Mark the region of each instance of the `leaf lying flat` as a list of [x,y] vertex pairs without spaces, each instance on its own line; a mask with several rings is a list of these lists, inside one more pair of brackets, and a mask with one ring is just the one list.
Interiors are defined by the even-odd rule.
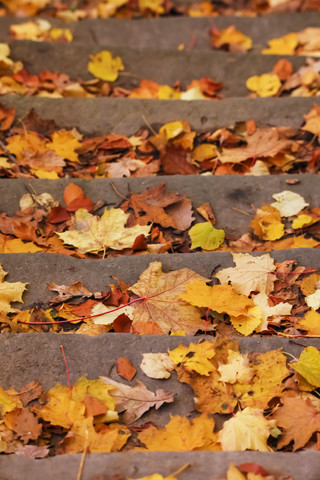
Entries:
[[162,273],[162,267],[161,262],[152,262],[147,269],[140,277],[139,281],[129,289],[134,293],[146,299],[135,305],[133,317],[133,323],[142,323],[151,322],[157,324],[163,333],[176,332],[183,329],[187,335],[193,335],[199,330],[205,328],[205,324],[201,317],[201,312],[196,308],[180,298],[178,294],[183,293],[187,284],[191,281],[196,280],[204,282],[208,280],[187,268],[166,273]]
[[170,403],[174,401],[174,394],[165,391],[161,389],[157,389],[155,393],[147,389],[143,383],[137,380],[135,386],[133,387],[119,383],[107,377],[100,377],[100,379],[109,386],[116,387],[110,391],[110,395],[116,400],[116,404],[115,408],[118,413],[125,412],[123,416],[123,422],[126,424],[130,424],[138,419],[151,408],[154,407],[158,409],[165,403]]
[[109,248],[117,250],[121,250],[132,247],[135,240],[138,235],[148,235],[150,230],[151,226],[142,226],[138,225],[128,228],[124,228],[129,216],[120,209],[113,208],[109,210],[105,210],[101,218],[90,214],[86,209],[78,209],[72,219],[72,225],[73,229],[62,233],[56,233],[64,242],[77,248],[80,253],[92,253],[96,254]]

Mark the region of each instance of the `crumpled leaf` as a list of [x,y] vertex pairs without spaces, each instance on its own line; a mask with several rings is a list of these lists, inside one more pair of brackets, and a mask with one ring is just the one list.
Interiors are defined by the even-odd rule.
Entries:
[[284,225],[281,221],[281,215],[278,209],[273,206],[269,205],[265,205],[257,209],[255,218],[249,224],[251,228],[253,228],[254,232],[260,239],[265,240],[270,240],[272,241],[280,239],[284,234]]
[[169,356],[172,361],[175,365],[181,365],[188,371],[194,371],[201,375],[208,376],[215,368],[210,360],[215,356],[214,343],[206,341],[198,344],[190,343],[189,346],[180,345],[172,351],[169,351]]
[[281,302],[276,305],[270,307],[268,301],[268,296],[264,293],[260,293],[254,296],[253,295],[253,300],[254,304],[260,308],[262,320],[260,327],[256,331],[262,331],[267,329],[268,324],[267,319],[270,317],[285,315],[290,315],[293,306],[286,302]]
[[312,385],[316,388],[320,388],[320,353],[318,349],[312,346],[307,346],[302,352],[298,361],[290,364],[308,383]]
[[247,355],[242,355],[232,350],[228,350],[228,363],[219,365],[218,370],[220,374],[220,378],[219,381],[233,384],[237,382],[241,384],[250,383],[251,380],[255,372],[253,368],[249,366],[249,360]]
[[171,372],[174,368],[174,364],[167,353],[142,353],[143,359],[140,365],[140,368],[143,372],[146,375],[150,378],[159,379],[165,379],[171,377]]
[[277,194],[272,195],[276,201],[270,205],[280,211],[281,217],[289,217],[297,214],[306,207],[310,205],[305,202],[304,198],[300,195],[294,192],[285,190]]
[[115,408],[118,413],[124,412],[122,419],[125,424],[130,424],[137,420],[148,410],[153,407],[157,410],[165,403],[172,403],[174,400],[174,394],[165,391],[161,389],[158,389],[154,392],[147,389],[143,383],[137,380],[135,386],[133,387],[128,386],[115,381],[107,377],[99,377],[109,388],[109,386],[113,387],[110,394],[116,403]]
[[279,440],[277,448],[279,449],[293,441],[294,445],[293,450],[295,451],[300,448],[304,447],[314,432],[320,432],[320,415],[316,410],[309,398],[305,399],[297,397],[285,397],[281,399],[283,405],[275,411],[272,418],[276,421],[276,425],[284,429],[284,430],[280,439]]
[[19,302],[23,303],[22,297],[23,293],[26,288],[27,283],[17,282],[11,283],[13,282],[7,282],[3,280],[7,274],[3,269],[2,265],[0,263],[0,311],[3,313],[7,313],[17,311],[11,305],[12,302]]
[[138,450],[159,451],[189,451],[206,450],[217,451],[221,449],[217,443],[217,434],[213,432],[215,424],[213,418],[208,417],[205,413],[190,422],[186,417],[172,416],[169,422],[164,429],[158,429],[152,425],[138,434],[139,441],[143,443],[147,447]]
[[201,312],[179,297],[180,293],[184,292],[184,287],[191,281],[195,279],[206,282],[208,280],[189,269],[185,268],[167,273],[162,273],[162,266],[160,262],[152,262],[140,277],[137,283],[130,287],[131,291],[140,297],[146,297],[145,300],[138,302],[134,304],[133,324],[151,322],[159,326],[163,333],[176,332],[184,329],[187,335],[193,335],[199,330],[204,330],[205,326],[205,322],[201,319]]
[[113,58],[111,51],[104,50],[94,55],[90,55],[90,61],[88,65],[88,71],[97,78],[110,82],[114,82],[118,77],[118,72],[124,70],[124,66],[120,57]]
[[58,285],[53,282],[47,285],[48,289],[53,291],[58,292],[58,295],[49,301],[51,304],[64,302],[74,297],[81,297],[81,298],[93,296],[93,293],[88,290],[79,280],[70,286],[62,285]]
[[223,451],[238,451],[251,450],[268,451],[272,450],[267,444],[267,440],[270,435],[270,431],[275,422],[271,420],[267,420],[263,415],[263,410],[246,407],[243,411],[239,411],[229,420],[224,423],[222,430],[219,431],[218,437]]
[[248,296],[251,292],[260,292],[268,294],[272,292],[276,278],[273,272],[275,269],[274,259],[269,254],[265,254],[260,256],[254,256],[249,254],[235,253],[233,255],[233,259],[236,266],[220,270],[215,276],[222,283],[227,283],[230,281],[234,290],[238,293]]
[[204,223],[199,223],[190,228],[189,232],[188,232],[191,239],[191,248],[194,249],[200,247],[206,250],[215,250],[220,247],[223,243],[225,238],[225,234],[224,230],[214,228],[211,222],[202,222]]
[[109,248],[116,250],[122,250],[126,248],[131,248],[137,236],[142,234],[148,236],[151,226],[142,226],[138,225],[128,228],[124,228],[129,216],[122,209],[112,208],[108,211],[106,208],[101,218],[90,214],[86,209],[78,209],[72,219],[72,229],[66,232],[56,233],[64,242],[77,248],[80,253],[92,253],[96,254]]

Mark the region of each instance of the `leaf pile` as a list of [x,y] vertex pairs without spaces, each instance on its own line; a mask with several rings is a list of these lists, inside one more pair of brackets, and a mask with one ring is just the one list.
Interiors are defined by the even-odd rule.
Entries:
[[119,71],[124,70],[124,66],[120,57],[113,58],[112,53],[106,50],[90,56],[88,64],[88,70],[95,78],[85,81],[80,79],[76,81],[71,79],[68,74],[43,71],[38,74],[32,74],[24,68],[22,62],[13,62],[10,58],[10,50],[8,45],[4,43],[0,45],[0,95],[16,94],[54,98],[71,97],[91,98],[96,96],[115,97],[171,99],[195,100],[204,99],[217,99],[222,98],[216,92],[222,88],[223,84],[215,81],[205,76],[199,80],[193,80],[190,85],[187,85],[185,91],[181,86],[180,81],[176,82],[174,86],[162,85],[150,80],[141,80],[139,88],[127,89],[112,83],[117,80]]
[[146,128],[142,128],[133,136],[114,134],[85,137],[75,129],[70,130],[58,129],[54,121],[41,119],[32,109],[24,120],[22,129],[17,120],[15,108],[6,108],[0,104],[0,176],[8,178],[26,178],[30,177],[55,179],[67,176],[77,178],[131,177],[183,174],[216,174],[261,175],[285,173],[317,173],[320,168],[320,107],[313,107],[305,117],[305,123],[298,129],[279,127],[258,128],[253,120],[237,124],[233,127],[221,128],[211,131],[193,131],[187,121],[176,121],[165,124],[156,132],[152,133]]
[[119,287],[110,284],[110,291],[92,292],[78,282],[70,286],[49,284],[48,288],[59,294],[50,301],[49,307],[43,309],[43,304],[35,305],[29,310],[20,311],[11,307],[11,302],[21,302],[25,284],[5,282],[1,284],[1,300],[3,313],[1,317],[1,331],[30,332],[55,331],[83,333],[93,336],[112,331],[119,333],[193,335],[199,332],[223,333],[229,336],[250,335],[256,332],[272,335],[297,336],[320,336],[320,275],[316,269],[297,265],[294,259],[276,263],[268,253],[257,257],[240,253],[233,255],[235,266],[218,271],[211,280],[212,286],[207,285],[208,280],[187,268],[164,273],[160,262],[152,262],[140,276],[139,281],[130,287],[119,280]]
[[72,42],[73,36],[69,28],[56,28],[52,26],[48,20],[44,19],[37,19],[33,21],[31,19],[27,22],[14,25],[10,25],[9,29],[12,39],[24,40],[41,41],[66,42]]
[[294,33],[290,33],[279,38],[276,38],[268,41],[268,48],[262,51],[263,54],[284,55],[305,55],[320,56],[320,28],[314,27],[308,27],[301,31]]
[[[37,380],[27,384],[18,392],[12,388],[5,390],[0,387],[0,452],[13,453],[33,458],[42,458],[50,454],[89,452],[114,452],[122,449],[140,451],[192,451],[201,450],[218,451],[251,450],[270,451],[274,450],[295,451],[302,448],[317,448],[315,433],[320,431],[320,406],[318,397],[320,360],[320,352],[314,347],[310,346],[303,349],[299,359],[289,362],[280,349],[264,353],[252,352],[246,355],[240,352],[237,343],[222,337],[216,340],[178,347],[162,355],[169,357],[180,382],[189,384],[193,390],[196,409],[201,415],[191,419],[182,416],[174,415],[163,429],[151,422],[138,426],[130,426],[151,408],[159,409],[163,404],[174,402],[174,395],[161,389],[151,392],[139,380],[133,387],[105,377],[90,381],[84,376],[80,378],[70,387],[58,384],[45,393]],[[224,423],[218,432],[215,427],[214,414],[220,414]]]
[[224,1],[213,4],[205,0],[186,5],[176,4],[162,0],[140,0],[136,2],[128,0],[103,0],[79,1],[76,5],[68,6],[68,3],[54,2],[47,0],[1,0],[0,5],[0,15],[32,16],[39,14],[45,14],[66,21],[75,21],[87,18],[107,18],[111,17],[122,18],[138,18],[142,16],[151,17],[174,15],[187,15],[196,17],[203,16],[231,15],[235,14],[242,15],[250,15],[265,14],[292,11],[319,11],[319,6],[317,0],[297,0],[292,6],[292,0],[268,0],[261,2],[250,0],[241,1],[235,0]]
[[300,96],[304,97],[319,96],[320,92],[320,62],[311,58],[307,58],[305,66],[300,67],[297,72],[293,72],[293,66],[288,60],[284,59],[279,60],[274,67],[271,73],[265,73],[259,76],[255,75],[247,79],[246,84],[247,88],[251,91],[249,97],[267,97]]

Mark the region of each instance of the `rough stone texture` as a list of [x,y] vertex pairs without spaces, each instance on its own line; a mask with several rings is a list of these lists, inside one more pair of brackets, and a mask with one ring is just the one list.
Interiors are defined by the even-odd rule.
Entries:
[[[320,192],[319,187],[320,177],[316,175],[301,174],[293,177],[299,179],[299,183],[295,185],[288,185],[285,180],[292,179],[292,175],[268,176],[261,177],[243,176],[182,176],[178,175],[174,176],[113,179],[80,180],[76,179],[72,181],[80,186],[88,197],[94,201],[101,200],[105,201],[108,208],[118,206],[123,200],[115,191],[112,185],[124,196],[128,196],[130,191],[140,193],[147,189],[165,182],[167,191],[185,194],[191,199],[194,209],[204,203],[209,202],[217,218],[217,228],[225,229],[227,238],[237,238],[243,233],[248,232],[248,224],[255,214],[252,205],[256,208],[273,201],[272,194],[287,190],[299,193],[313,207],[320,207]],[[30,192],[39,194],[45,192],[51,193],[61,204],[64,188],[70,183],[70,179],[53,180],[25,179],[0,179],[0,185],[1,211],[6,212],[11,216],[19,207],[19,200],[23,194]],[[242,210],[248,214],[234,210],[234,208]]]
[[[101,454],[93,454],[87,455],[81,480],[94,480],[94,477],[103,477],[107,480],[113,475],[121,474],[131,478],[140,478],[156,472],[168,477],[185,464],[191,465],[178,476],[180,480],[215,480],[223,478],[231,461],[237,464],[253,462],[260,464],[271,473],[279,475],[284,474],[292,475],[294,480],[300,480],[304,478],[311,480],[319,480],[320,461],[319,452],[308,451],[294,454],[254,452],[198,452],[152,452],[140,453],[136,452]],[[0,458],[1,480],[15,480],[24,478],[24,480],[36,480],[45,478],[47,480],[68,480],[76,478],[79,468],[81,455],[67,455],[41,460],[34,461],[13,456]],[[28,472],[27,477],[21,476],[21,472]]]
[[79,99],[66,98],[62,99],[56,99],[33,97],[24,97],[16,95],[7,95],[0,97],[0,101],[3,105],[16,107],[18,118],[24,117],[32,107],[42,118],[55,120],[58,127],[71,129],[75,127],[85,134],[98,134],[115,133],[131,135],[136,133],[141,127],[146,127],[146,121],[156,129],[165,123],[181,119],[186,120],[190,123],[191,127],[197,130],[218,128],[233,125],[237,122],[253,119],[262,125],[299,127],[303,121],[303,115],[309,112],[313,105],[320,104],[320,97],[308,98],[291,97],[283,98],[260,98],[254,99],[246,98],[226,99],[219,101],[198,101],[164,100],[160,102],[155,99],[101,98]]
[[[81,260],[56,254],[37,253],[31,254],[0,254],[0,263],[8,273],[6,280],[12,282],[20,281],[28,283],[27,289],[23,296],[24,305],[16,304],[17,308],[27,309],[36,304],[45,304],[56,294],[47,289],[47,284],[53,282],[59,285],[63,284],[70,285],[79,280],[91,291],[105,291],[109,285],[115,283],[114,276],[131,285],[135,283],[141,274],[151,262],[161,261],[164,272],[185,268],[189,268],[206,277],[210,278],[213,271],[217,271],[234,265],[231,252],[215,252],[210,253],[175,254],[167,255],[145,255],[133,257],[120,257],[101,260]],[[296,249],[271,252],[271,256],[278,262],[295,259],[299,265],[320,269],[320,255],[318,249]],[[251,255],[261,255],[266,252],[256,252]]]
[[[219,29],[225,28],[232,25],[253,39],[253,49],[259,51],[267,46],[267,41],[281,36],[291,32],[299,31],[307,27],[318,27],[320,23],[320,14],[316,12],[308,12],[301,14],[271,15],[254,18],[249,17],[225,16],[210,18],[171,17],[155,19],[141,19],[137,20],[111,19],[104,20],[100,19],[80,21],[68,24],[54,19],[48,19],[52,25],[71,29],[75,42],[89,43],[108,46],[139,47],[162,49],[176,49],[181,44],[185,44],[185,50],[188,50],[192,40],[192,50],[211,50],[209,31],[214,26]],[[7,41],[9,37],[9,25],[26,22],[25,18],[0,18],[0,41]]]
[[[140,79],[149,79],[159,83],[173,85],[178,79],[185,88],[192,80],[204,77],[209,77],[216,81],[225,83],[221,93],[228,97],[248,96],[248,91],[245,84],[248,77],[271,71],[279,58],[287,58],[292,63],[295,70],[305,64],[305,57],[264,55],[256,53],[239,54],[222,52],[188,52],[123,48],[117,46],[112,48],[113,55],[121,55],[125,68],[124,74],[120,74],[116,84],[128,88],[138,87]],[[86,79],[93,78],[87,69],[90,55],[100,51],[105,47],[96,45],[84,44],[51,44],[44,42],[14,41],[11,45],[11,59],[22,61],[26,69],[33,73],[38,73],[43,70],[66,73],[75,80],[79,77]],[[163,64],[167,68],[162,68]]]

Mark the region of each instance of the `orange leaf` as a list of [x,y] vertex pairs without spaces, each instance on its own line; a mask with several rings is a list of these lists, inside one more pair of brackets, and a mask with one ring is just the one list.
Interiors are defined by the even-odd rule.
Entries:
[[117,374],[129,381],[131,381],[133,377],[134,377],[136,373],[136,369],[133,366],[131,362],[127,359],[123,357],[119,357],[117,360],[116,365]]
[[66,209],[69,211],[75,211],[81,208],[83,208],[89,211],[93,210],[93,202],[87,197],[85,195],[82,189],[77,185],[73,183],[69,183],[65,189],[63,194],[63,198],[66,205]]

